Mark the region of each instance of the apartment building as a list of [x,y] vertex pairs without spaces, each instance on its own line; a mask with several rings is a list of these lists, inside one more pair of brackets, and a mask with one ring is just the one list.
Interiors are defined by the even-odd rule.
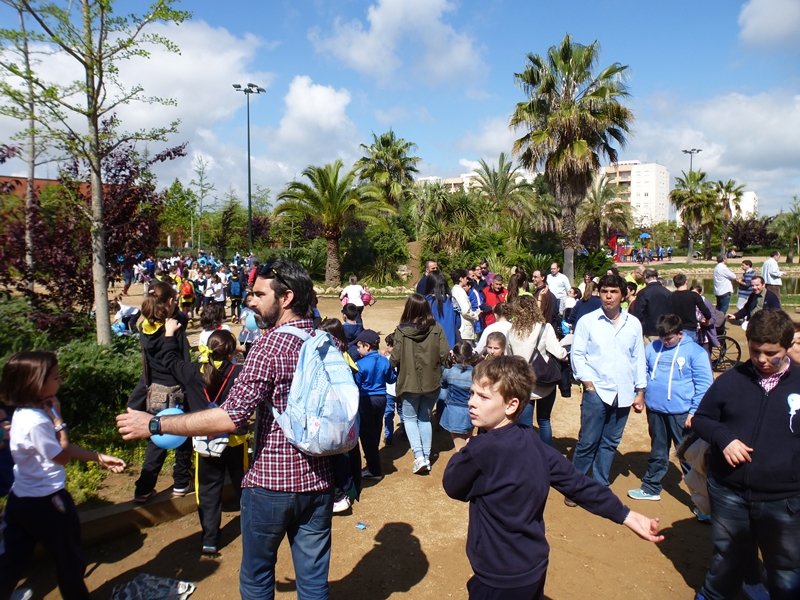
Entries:
[[670,173],[665,166],[655,163],[648,163],[644,164],[637,160],[621,161],[605,167],[602,171],[607,177],[609,184],[616,185],[622,188],[618,199],[628,201],[631,205],[635,223],[639,226],[647,227],[657,223],[675,219],[675,212],[669,201]]

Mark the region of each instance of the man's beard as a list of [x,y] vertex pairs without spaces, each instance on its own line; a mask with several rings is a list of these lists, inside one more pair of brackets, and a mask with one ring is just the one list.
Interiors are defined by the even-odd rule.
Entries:
[[267,308],[264,314],[256,312],[256,322],[260,329],[269,329],[275,326],[281,315],[281,309],[280,304],[277,298],[275,298],[273,304]]

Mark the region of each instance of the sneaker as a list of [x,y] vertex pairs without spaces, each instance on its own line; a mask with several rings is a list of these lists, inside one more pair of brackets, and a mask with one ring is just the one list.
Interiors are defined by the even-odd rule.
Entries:
[[428,470],[429,472],[431,469],[431,463],[429,458],[426,458],[425,461],[426,467]]
[[705,523],[711,523],[711,516],[702,512],[699,508],[696,507],[691,510],[696,516],[699,521]]
[[638,488],[633,490],[629,490],[627,494],[631,499],[641,500],[660,501],[660,494],[652,494],[647,492],[642,488]]
[[428,469],[428,464],[424,458],[420,457],[420,458],[415,459],[412,469],[413,474],[418,474]]
[[564,499],[564,503],[566,506],[571,508],[579,506],[575,503],[575,502],[570,499],[566,497]]
[[157,492],[154,488],[153,490],[146,494],[134,494],[134,501],[137,503],[142,504],[146,502],[157,494]]
[[33,591],[29,588],[19,588],[13,592],[9,598],[9,600],[31,600],[33,597]]
[[202,554],[209,555],[214,555],[218,553],[217,547],[216,546],[208,545],[204,545],[202,548]]
[[371,480],[381,480],[384,476],[381,474],[376,475],[371,473],[368,468],[362,469],[361,475],[362,479]]
[[352,501],[349,497],[345,496],[345,497],[338,501],[334,502],[333,507],[333,513],[341,513],[345,512],[350,509],[352,505]]
[[742,590],[747,597],[751,600],[770,600],[770,596],[767,589],[762,583],[752,584],[743,583]]
[[194,491],[194,486],[191,482],[190,484],[186,486],[181,488],[173,487],[172,494],[173,497],[183,497]]

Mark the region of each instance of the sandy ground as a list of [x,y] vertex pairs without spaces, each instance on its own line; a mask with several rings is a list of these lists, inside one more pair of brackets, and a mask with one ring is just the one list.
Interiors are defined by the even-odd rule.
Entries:
[[[396,438],[394,446],[381,448],[385,480],[367,483],[360,501],[350,513],[334,517],[331,571],[331,598],[354,600],[467,598],[465,585],[472,573],[465,552],[468,505],[448,499],[441,487],[442,471],[454,451],[447,432],[435,433],[433,451],[436,457],[430,476],[418,476],[411,473],[413,457],[404,439]],[[660,502],[627,502],[640,512],[659,518],[666,540],[658,545],[641,541],[625,528],[576,508],[565,508],[561,494],[551,491],[545,515],[551,551],[545,596],[552,600],[580,599],[609,600],[625,597],[648,599],[689,599],[702,583],[711,552],[710,528],[694,518],[688,491],[682,482],[677,464],[673,458]],[[194,599],[238,598],[238,574],[241,552],[238,512],[227,512],[223,519],[223,541],[219,558],[200,557],[199,523],[195,514],[88,550],[87,582],[94,599],[108,598],[114,585],[125,582],[142,572],[194,581],[197,585]],[[623,498],[627,490],[638,487],[646,468],[649,440],[645,416],[631,413],[612,471],[612,490]],[[580,394],[574,387],[571,399],[558,398],[553,415],[554,445],[570,457],[579,430]],[[364,312],[365,325],[385,335],[393,331],[402,309],[402,301],[382,300]],[[277,598],[295,598],[294,576],[288,542],[281,547],[277,572]],[[51,565],[40,562],[28,581],[39,598],[59,598]],[[323,315],[339,314],[336,299],[321,299],[320,308]],[[732,327],[732,334],[743,341],[742,330]],[[367,524],[366,530],[357,529],[357,523]]]

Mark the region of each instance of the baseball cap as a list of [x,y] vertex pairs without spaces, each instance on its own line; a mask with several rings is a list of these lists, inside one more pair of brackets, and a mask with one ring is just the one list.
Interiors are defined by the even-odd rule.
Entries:
[[357,337],[356,342],[360,342],[369,344],[373,346],[379,346],[380,342],[380,337],[378,333],[373,330],[363,330]]

